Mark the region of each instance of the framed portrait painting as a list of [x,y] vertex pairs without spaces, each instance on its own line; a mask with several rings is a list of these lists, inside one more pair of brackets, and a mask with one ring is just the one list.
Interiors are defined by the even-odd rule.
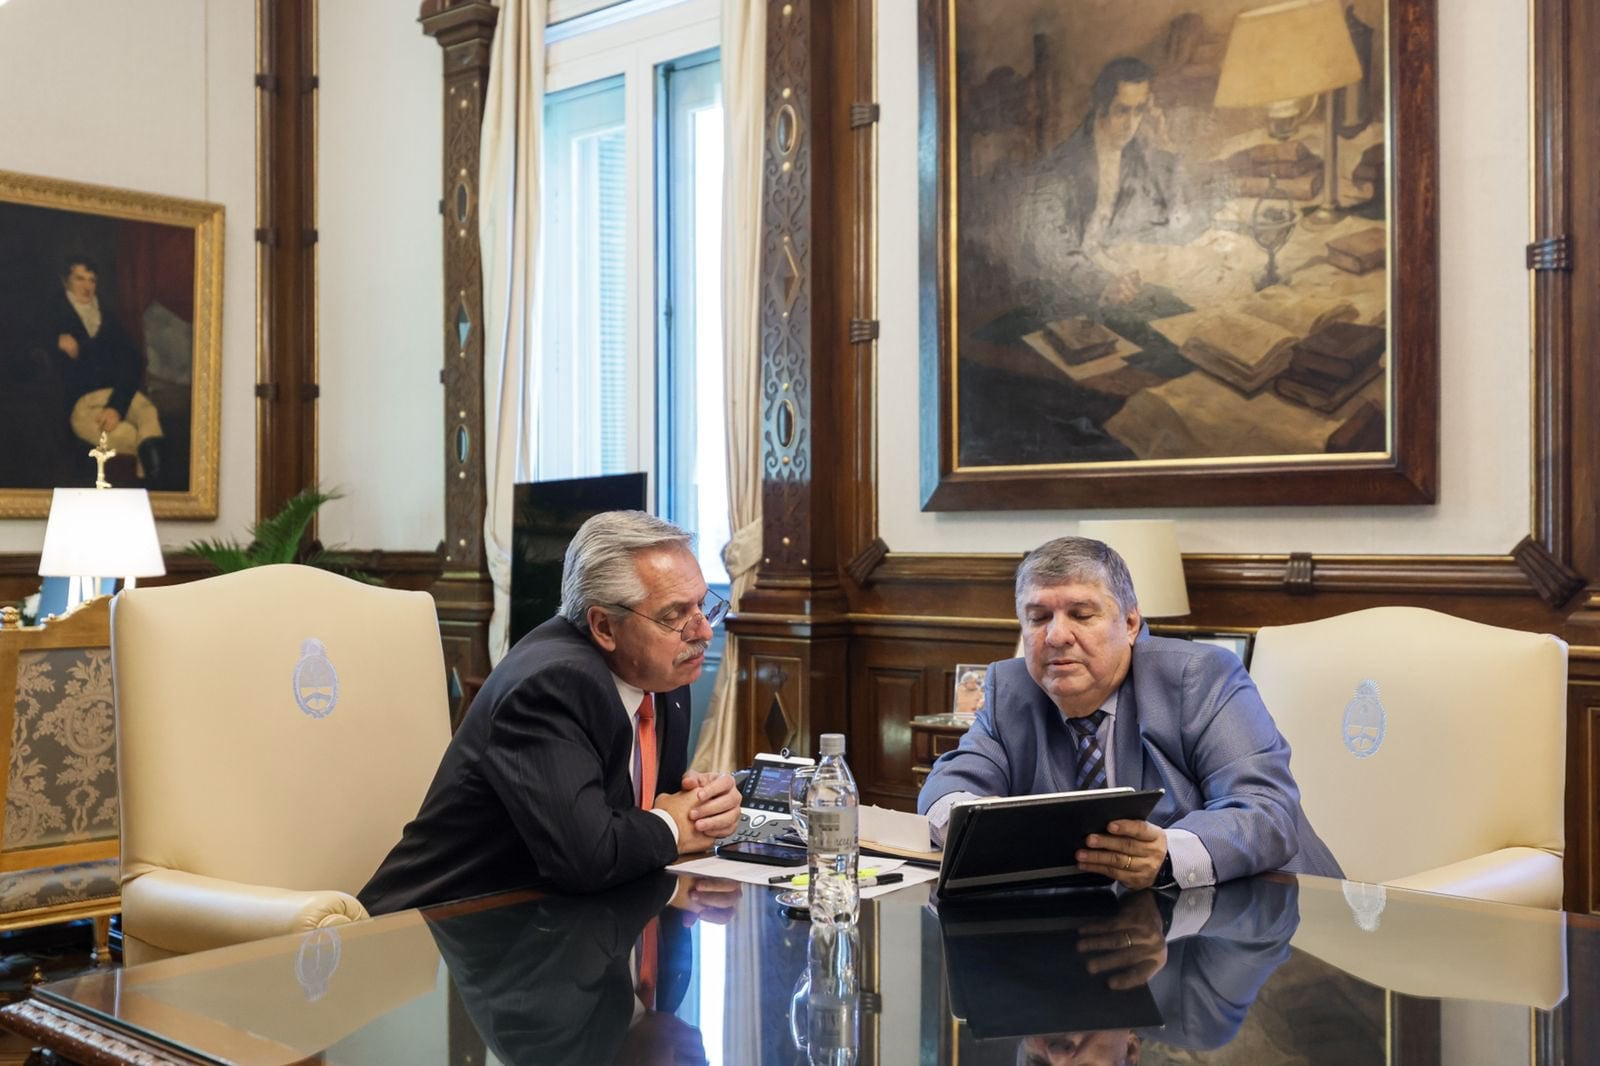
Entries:
[[1431,502],[1436,494],[1438,421],[1437,130],[1434,0],[1186,0],[1132,4],[1116,0],[921,0],[922,503],[925,509]]
[[0,517],[47,516],[53,487],[93,486],[98,464],[88,453],[106,439],[106,478],[116,487],[147,487],[156,517],[211,518],[217,514],[223,217],[222,205],[42,178],[0,171]]

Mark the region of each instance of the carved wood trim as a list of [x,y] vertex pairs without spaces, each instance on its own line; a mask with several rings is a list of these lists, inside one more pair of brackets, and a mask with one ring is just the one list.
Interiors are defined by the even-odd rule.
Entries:
[[889,554],[889,545],[880,537],[875,537],[867,545],[846,563],[844,568],[849,577],[859,585],[870,584],[873,572]]
[[317,482],[317,288],[315,264],[316,203],[316,0],[257,0],[257,100],[257,262],[256,517],[277,512],[289,498]]
[[424,33],[435,38],[442,50],[443,134],[441,152],[442,299],[444,303],[441,380],[444,406],[445,538],[440,547],[442,576],[431,588],[439,610],[448,666],[466,677],[484,676],[489,672],[488,623],[493,607],[493,589],[487,568],[482,533],[487,501],[484,460],[487,443],[483,402],[485,322],[478,219],[481,131],[498,7],[482,0],[425,0],[419,14]]
[[1552,554],[1546,545],[1529,534],[1513,549],[1512,556],[1526,575],[1541,599],[1552,608],[1562,607],[1587,585],[1585,577],[1564,564]]
[[202,1064],[207,1061],[184,1053],[173,1047],[143,1043],[131,1034],[117,1031],[31,998],[0,1009],[0,1025],[81,1066],[162,1066],[174,1063]]

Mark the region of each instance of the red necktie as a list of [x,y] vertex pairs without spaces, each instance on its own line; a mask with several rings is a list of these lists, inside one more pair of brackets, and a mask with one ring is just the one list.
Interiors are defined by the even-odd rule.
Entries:
[[636,996],[645,1010],[655,1010],[659,947],[659,915],[649,921],[643,931],[636,946],[638,974],[636,986]]
[[656,790],[656,780],[658,771],[653,696],[646,692],[637,713],[639,758],[640,762],[638,779],[639,807],[645,810],[652,809]]

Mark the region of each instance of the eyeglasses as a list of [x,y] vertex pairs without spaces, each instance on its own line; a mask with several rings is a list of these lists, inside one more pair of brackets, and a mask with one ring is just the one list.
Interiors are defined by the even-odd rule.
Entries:
[[708,590],[704,599],[694,610],[690,618],[681,625],[675,625],[621,604],[611,604],[610,606],[635,614],[650,621],[668,631],[678,634],[681,639],[687,641],[686,631],[702,620],[709,626],[713,627],[724,618],[729,609],[729,603],[714,592]]

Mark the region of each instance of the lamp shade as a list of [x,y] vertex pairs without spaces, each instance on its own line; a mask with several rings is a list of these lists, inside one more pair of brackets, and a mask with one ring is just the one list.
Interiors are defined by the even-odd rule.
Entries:
[[165,574],[165,567],[146,489],[94,489],[56,488],[53,495],[39,567],[40,576],[145,577]]
[[1190,609],[1174,520],[1084,520],[1079,523],[1078,535],[1102,541],[1119,553],[1126,563],[1133,581],[1141,615],[1152,618],[1188,615]]
[[1217,107],[1259,106],[1313,95],[1355,83],[1362,77],[1361,65],[1339,0],[1290,0],[1240,13],[1233,21],[1214,102]]

